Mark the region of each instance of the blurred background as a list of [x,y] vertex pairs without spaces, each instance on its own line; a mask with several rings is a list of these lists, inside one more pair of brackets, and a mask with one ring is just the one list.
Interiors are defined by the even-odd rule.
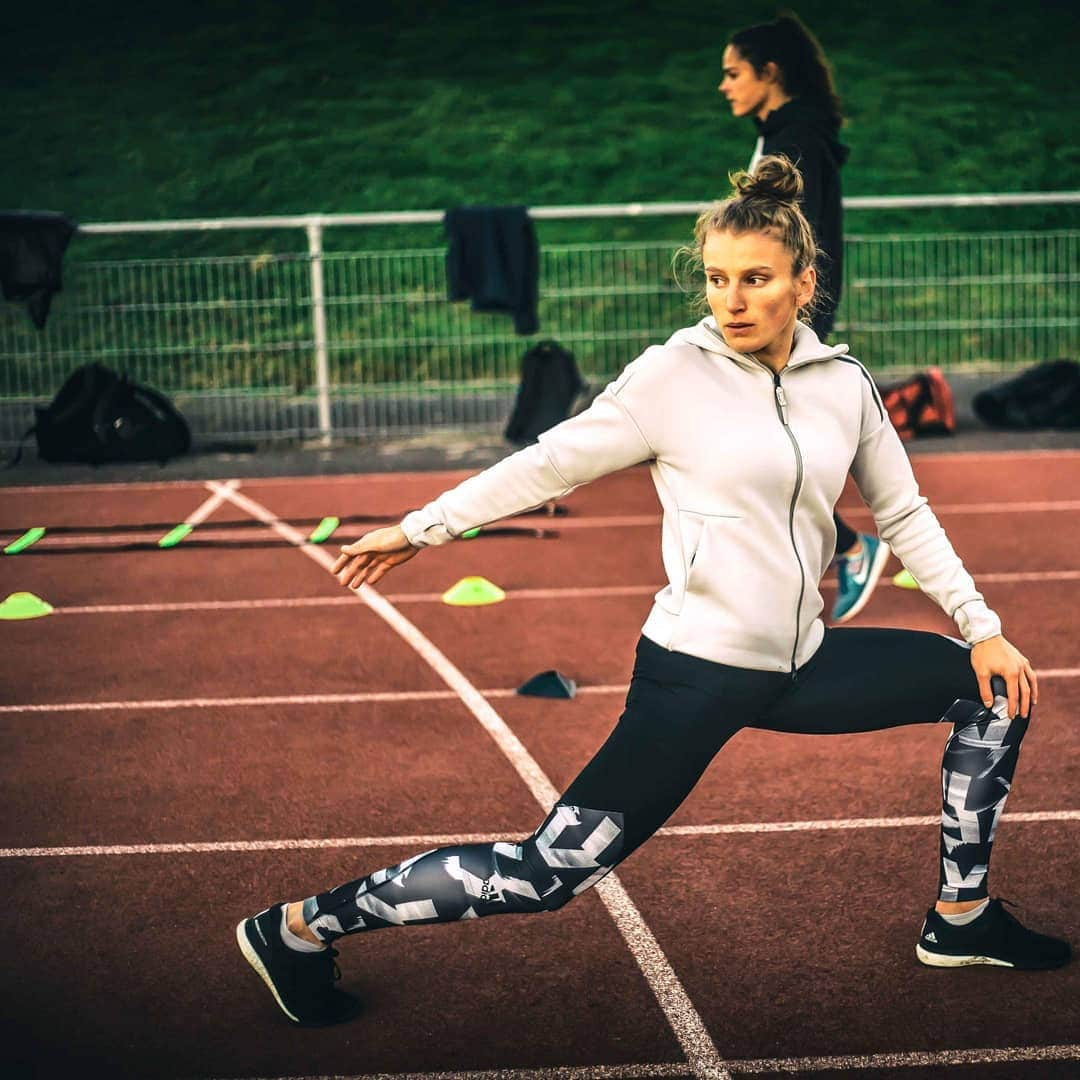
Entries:
[[[64,259],[64,285],[41,332],[17,304],[0,305],[0,444],[11,446],[73,368],[95,359],[173,396],[199,439],[385,438],[443,428],[493,432],[505,423],[528,345],[551,337],[570,350],[594,388],[641,351],[697,317],[672,274],[672,253],[690,238],[695,205],[726,194],[728,172],[747,165],[756,137],[749,120],[733,118],[718,91],[723,47],[733,30],[777,15],[773,4],[488,2],[284,3],[193,0],[181,5],[132,2],[20,5],[5,13],[0,209],[62,211],[80,224]],[[835,332],[882,380],[937,364],[949,373],[1006,374],[1047,359],[1080,354],[1080,165],[1077,13],[1069,2],[909,2],[889,6],[808,0],[792,6],[819,38],[831,62],[847,116],[845,284]],[[446,301],[444,210],[473,203],[563,209],[534,217],[541,250],[539,332],[522,338],[505,319]],[[973,205],[889,205],[899,197],[1071,192],[1073,198],[1031,203],[979,200]],[[394,214],[429,210],[418,222]],[[384,215],[342,222],[333,215]]]

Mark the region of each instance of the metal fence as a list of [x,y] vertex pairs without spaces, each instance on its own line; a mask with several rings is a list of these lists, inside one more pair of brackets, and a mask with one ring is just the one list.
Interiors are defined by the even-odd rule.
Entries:
[[[84,227],[86,233],[144,232],[197,227],[305,227],[308,251],[219,257],[82,260],[75,239],[46,329],[39,333],[15,304],[0,306],[0,443],[11,445],[32,421],[32,405],[49,400],[69,372],[95,359],[171,395],[202,439],[250,439],[346,436],[404,436],[442,427],[497,428],[509,414],[524,352],[534,339],[515,336],[507,316],[478,315],[447,301],[443,248],[322,252],[322,230],[329,226],[439,220],[435,211],[408,214]],[[935,363],[949,371],[1009,372],[1050,357],[1080,354],[1080,230],[847,236],[845,243],[845,283],[835,336],[884,378]],[[671,259],[681,240],[543,245],[541,261],[540,338],[554,338],[574,352],[587,381],[598,387],[647,346],[696,318],[691,297],[675,280]],[[697,204],[655,204],[649,206],[533,209],[537,218],[694,213]],[[971,205],[974,200],[999,199],[1080,202],[1080,193],[1054,196],[992,196],[939,199],[847,200],[848,205]]]

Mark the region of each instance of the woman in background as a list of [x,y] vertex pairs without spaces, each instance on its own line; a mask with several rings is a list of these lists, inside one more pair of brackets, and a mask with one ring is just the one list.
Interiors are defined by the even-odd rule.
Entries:
[[[804,183],[802,210],[813,230],[819,251],[817,307],[810,324],[823,342],[831,333],[842,287],[842,203],[840,171],[850,152],[838,139],[843,116],[829,65],[819,43],[797,17],[788,13],[769,23],[752,26],[734,33],[723,53],[723,80],[718,88],[729,103],[733,116],[752,118],[759,135],[748,169],[751,174],[763,155],[783,155],[799,167]],[[838,593],[830,616],[835,624],[850,620],[865,607],[889,558],[889,547],[873,535],[857,533],[835,512]]]

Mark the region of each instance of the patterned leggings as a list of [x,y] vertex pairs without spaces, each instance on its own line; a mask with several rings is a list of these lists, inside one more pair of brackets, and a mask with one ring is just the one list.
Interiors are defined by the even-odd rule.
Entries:
[[987,870],[996,827],[1009,790],[1028,719],[1009,717],[1003,692],[989,710],[981,704],[967,646],[945,636],[913,631],[839,628],[828,630],[816,655],[792,678],[786,675],[735,668],[667,650],[642,637],[624,712],[608,739],[569,787],[535,833],[521,841],[443,846],[305,900],[304,921],[323,940],[393,925],[452,921],[498,914],[555,910],[595,883],[653,834],[684,800],[719,749],[742,727],[807,734],[867,732],[908,724],[945,721],[952,725],[943,755],[940,899],[953,901],[985,898]]

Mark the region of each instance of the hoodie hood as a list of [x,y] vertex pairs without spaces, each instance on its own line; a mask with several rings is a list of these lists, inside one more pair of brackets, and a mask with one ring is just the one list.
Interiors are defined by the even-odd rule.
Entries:
[[[706,352],[727,358],[743,367],[753,369],[762,367],[762,363],[751,355],[738,352],[727,344],[717,326],[713,315],[708,315],[696,324],[676,331],[666,343],[667,347],[691,343]],[[811,327],[797,320],[792,348],[787,369],[809,363],[828,360],[848,354],[848,346],[844,344],[829,346],[822,343]]]
[[782,131],[794,133],[799,131],[814,135],[824,144],[839,169],[849,157],[850,148],[838,140],[839,127],[826,110],[812,103],[797,98],[770,112],[764,121],[754,118],[754,123],[760,135],[766,139]]

